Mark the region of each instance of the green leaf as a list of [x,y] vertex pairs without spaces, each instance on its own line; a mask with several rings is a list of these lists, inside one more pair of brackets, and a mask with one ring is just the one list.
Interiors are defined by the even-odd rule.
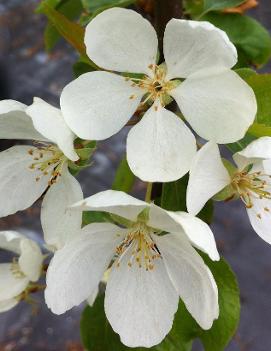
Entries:
[[[62,14],[67,18],[71,20],[76,19],[81,13],[83,9],[82,5],[80,1],[68,0],[54,1],[54,5],[52,1],[48,0],[46,2],[47,5],[51,6],[51,8],[55,8],[58,12]],[[49,21],[46,27],[44,34],[45,46],[47,51],[51,51],[57,43],[61,37],[61,36],[55,26]],[[39,12],[42,13],[42,6],[38,7],[41,8]]]
[[83,74],[90,72],[94,70],[95,70],[93,66],[89,65],[89,64],[80,60],[81,61],[76,62],[73,66],[73,71],[76,78]]
[[185,14],[189,14],[191,17],[196,19],[198,17],[202,14],[204,10],[203,9],[203,0],[184,0],[184,2]]
[[238,14],[209,13],[202,18],[210,22],[227,33],[230,39],[237,48],[239,53],[241,52],[246,59],[248,64],[253,64],[257,66],[261,66],[269,61],[271,53],[271,40],[270,35],[266,29],[258,22],[250,17]]
[[263,124],[254,123],[249,129],[248,132],[251,135],[256,137],[269,136],[271,137],[271,126],[267,126]]
[[227,147],[231,152],[235,153],[242,150],[243,149],[250,143],[256,138],[251,135],[247,134],[244,138],[234,143],[228,144],[226,145]]
[[112,189],[126,192],[130,192],[133,186],[135,180],[135,176],[134,175],[131,171],[127,162],[126,158],[123,158],[119,165],[115,175],[115,178],[112,185]]
[[81,0],[83,5],[86,10],[90,12],[94,12],[100,9],[106,9],[112,7],[124,7],[128,6],[136,1],[137,0]]
[[223,9],[227,8],[234,7],[238,6],[246,1],[247,0],[204,0],[204,11],[205,13],[211,11],[223,10]]
[[252,76],[257,74],[256,71],[250,68],[237,68],[239,69],[235,69],[235,71],[241,78],[245,80]]
[[93,223],[101,223],[105,222],[114,223],[114,222],[109,213],[100,211],[84,211],[83,214],[82,225],[84,226]]

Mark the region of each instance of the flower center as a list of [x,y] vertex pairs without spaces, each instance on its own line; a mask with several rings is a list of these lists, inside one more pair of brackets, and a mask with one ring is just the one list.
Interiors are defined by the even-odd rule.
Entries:
[[144,223],[140,222],[133,226],[123,241],[116,249],[116,253],[117,257],[116,262],[117,267],[120,266],[121,262],[126,254],[130,255],[128,263],[128,267],[132,267],[133,264],[137,264],[139,268],[145,268],[146,271],[153,270],[155,264],[155,260],[161,258],[161,255],[152,237],[153,233],[151,229],[147,227]]
[[36,170],[40,171],[40,176],[36,177],[36,181],[40,180],[42,176],[50,175],[50,178],[48,182],[49,186],[55,183],[60,175],[61,176],[62,169],[64,165],[67,160],[66,156],[61,152],[57,146],[44,144],[45,145],[39,144],[38,146],[32,149],[28,150],[29,155],[33,156],[33,163],[28,167],[32,170]]
[[20,269],[20,267],[18,263],[18,259],[16,258],[14,258],[11,265],[11,271],[12,273],[15,278],[21,279],[25,277],[25,275]]
[[[271,199],[271,195],[270,191],[271,187],[270,175],[266,174],[262,171],[254,172],[250,173],[247,171],[243,171],[235,174],[232,181],[232,184],[234,188],[238,193],[242,201],[243,201],[247,208],[253,208],[253,199]],[[269,208],[265,207],[264,210],[269,212]]]
[[[152,64],[148,67],[153,71],[153,77],[145,76],[142,78],[127,78],[127,80],[131,80],[133,87],[137,86],[143,89],[146,93],[144,99],[141,103],[142,106],[148,103],[152,103],[156,100],[159,99],[162,106],[166,105],[171,101],[170,99],[169,92],[179,84],[177,81],[170,81],[166,80],[166,68],[163,64],[159,66]],[[137,96],[133,95],[129,97],[132,99]]]

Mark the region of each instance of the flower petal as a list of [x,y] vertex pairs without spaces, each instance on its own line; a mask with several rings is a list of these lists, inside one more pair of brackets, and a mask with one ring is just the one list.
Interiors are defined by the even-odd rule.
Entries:
[[21,248],[21,254],[18,261],[21,270],[29,280],[34,282],[38,281],[40,277],[43,259],[43,256],[41,251],[37,243],[32,240],[26,238],[22,240],[20,244]]
[[11,299],[0,301],[0,313],[6,312],[10,310],[16,306],[19,302],[17,299],[13,298],[14,299]]
[[157,55],[158,41],[156,33],[150,22],[134,11],[121,8],[113,8],[103,12],[94,18],[88,25],[86,29],[85,42],[88,56],[99,66],[105,69],[122,72],[141,73],[149,73],[149,64],[155,64]]
[[106,289],[105,300],[105,309],[106,315],[114,331],[120,335],[122,343],[130,347],[150,347],[161,342],[171,329],[175,312],[177,311],[178,303],[178,295],[169,278],[162,260],[157,259],[153,270],[146,271],[144,268],[139,268],[138,264],[134,263],[130,268],[128,264],[131,252],[127,252],[121,261],[119,267],[114,266],[110,274]]
[[21,251],[20,243],[23,237],[21,234],[15,231],[0,231],[0,247],[1,249],[10,251],[20,255]]
[[188,211],[194,215],[198,214],[207,202],[211,198],[225,187],[231,183],[231,179],[227,171],[222,162],[218,146],[212,142],[208,142],[199,150],[191,166],[186,198]]
[[75,138],[75,136],[65,123],[64,119],[60,110],[52,106],[39,98],[34,98],[33,104],[29,106],[26,110],[27,114],[32,118],[35,128],[43,135],[51,141],[57,144],[61,150],[70,160],[75,161],[79,159],[78,155],[74,150],[73,142]]
[[[215,239],[213,233],[208,225],[204,221],[185,212],[173,212],[169,211],[170,216],[178,223],[181,225],[185,233],[189,239],[193,246],[208,254],[210,258],[214,261],[219,261],[220,257],[217,249]],[[177,236],[178,235],[179,231],[176,231]]]
[[83,195],[80,184],[69,172],[66,166],[57,182],[50,187],[46,194],[42,203],[41,214],[41,222],[44,234],[45,243],[54,249],[59,249],[63,247],[65,243],[74,237],[80,232],[82,223],[82,211],[73,211],[68,207],[74,203],[83,199]]
[[21,103],[14,100],[2,100],[0,103],[0,139],[18,139],[33,140],[46,141],[47,139],[42,135],[34,128],[33,123],[30,117],[25,113],[27,106]]
[[249,164],[250,164],[267,159],[271,159],[271,137],[265,136],[253,141],[246,147],[241,151],[234,154],[233,157],[234,160],[240,169],[242,169]]
[[157,238],[156,241],[169,274],[175,287],[186,306],[188,310],[201,327],[206,330],[211,328],[214,320],[218,318],[219,313],[218,296],[217,286],[210,271],[199,255],[185,238],[180,235],[174,234],[169,234]]
[[204,69],[231,68],[237,63],[237,53],[236,49],[229,39],[226,33],[208,22],[203,22],[187,20],[172,19],[168,23],[165,30],[164,39],[164,55],[168,70],[168,78],[185,78],[198,71]]
[[127,140],[127,157],[129,165],[134,174],[144,181],[156,182],[160,181],[165,182],[173,181],[178,179],[188,172],[192,160],[196,153],[196,141],[194,136],[188,127],[172,112],[154,104],[146,113],[141,121],[130,130]]
[[72,206],[74,208],[78,208],[84,211],[103,211],[112,213],[126,218],[133,221],[137,219],[138,214],[145,208],[150,205],[145,202],[137,199],[121,191],[107,190],[98,193],[87,198],[77,203]]
[[[251,208],[247,208],[247,211],[249,218],[251,224],[256,233],[264,240],[268,243],[271,244],[271,234],[270,230],[271,216],[271,200],[262,198],[263,199],[258,199],[254,198],[253,201],[253,207]],[[268,190],[271,191],[271,189]]]
[[61,314],[84,301],[96,291],[98,285],[105,271],[114,255],[114,250],[123,238],[122,229],[114,225],[106,223],[85,226],[82,232],[82,234],[70,241],[61,249],[57,250],[49,266],[47,274],[47,287],[45,291],[45,299],[48,306],[55,314]]
[[137,87],[133,87],[131,83],[119,75],[107,72],[96,71],[84,74],[66,86],[63,91],[61,97],[61,107],[65,120],[68,125],[80,138],[88,140],[102,140],[108,138],[118,132],[128,121],[132,117],[138,106],[145,91]]
[[[47,187],[50,176],[50,174],[41,176],[41,172],[36,170],[30,169],[29,168],[33,162],[33,157],[28,154],[29,148],[28,146],[14,146],[7,150],[0,153],[0,196],[2,200],[0,203],[0,218],[14,213],[20,210],[24,210],[30,206],[40,197]],[[38,181],[35,179],[41,177]]]
[[15,276],[15,273],[12,272],[12,264],[6,263],[1,263],[0,266],[0,287],[1,285],[0,294],[0,301],[11,299],[18,296],[20,294],[24,291],[27,286],[29,282],[29,280],[27,277],[23,277]]
[[223,72],[206,75],[195,74],[187,79],[175,89],[171,91],[171,94],[177,102],[182,112],[187,120],[198,135],[207,140],[211,140],[218,143],[231,143],[243,138],[247,130],[254,120],[257,109],[256,99],[253,90],[233,71],[228,70]]

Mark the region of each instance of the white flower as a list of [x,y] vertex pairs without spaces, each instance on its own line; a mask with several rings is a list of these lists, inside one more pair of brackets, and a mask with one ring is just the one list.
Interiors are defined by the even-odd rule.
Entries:
[[19,256],[18,259],[14,259],[12,263],[0,263],[0,312],[4,312],[14,307],[20,300],[20,296],[28,286],[30,282],[35,282],[39,280],[42,266],[43,256],[39,247],[35,242],[14,231],[2,231],[0,234],[0,249],[8,250]]
[[187,207],[189,212],[196,215],[208,200],[224,188],[229,186],[229,196],[238,196],[244,203],[252,226],[256,232],[262,239],[271,244],[271,233],[270,229],[271,223],[271,137],[263,137],[252,142],[243,150],[233,155],[238,168],[231,170],[231,177],[223,165],[217,145],[211,142],[204,145],[197,154],[193,162],[190,172],[190,177],[187,192]]
[[59,177],[62,183],[67,177],[71,177],[68,173],[68,160],[76,161],[79,157],[74,150],[73,141],[75,137],[66,124],[59,109],[55,108],[38,98],[35,98],[33,104],[28,107],[16,101],[10,100],[6,100],[0,101],[0,139],[15,139],[34,140],[38,142],[36,146],[30,146],[22,145],[14,146],[0,153],[0,217],[6,216],[14,213],[19,210],[24,210],[30,206],[42,195],[49,185],[54,184]]
[[[57,250],[48,268],[45,295],[47,305],[55,314],[60,314],[77,305],[96,293],[97,287],[109,265],[113,261],[107,284],[105,296],[105,311],[108,319],[114,330],[120,334],[123,343],[131,347],[141,346],[150,347],[161,342],[172,326],[174,315],[177,309],[179,297],[183,300],[188,310],[203,329],[209,329],[219,313],[217,286],[211,273],[193,246],[205,252],[214,260],[219,260],[214,238],[209,226],[199,219],[184,212],[172,212],[166,211],[153,204],[149,204],[119,191],[108,190],[92,196],[74,205],[74,210],[99,211],[105,211],[125,218],[132,222],[127,230],[111,223],[96,223],[88,225],[61,249]],[[143,212],[148,219],[143,220]]]
[[114,8],[102,12],[89,23],[86,29],[85,42],[88,56],[101,68],[118,72],[142,74],[138,79],[124,77],[116,73],[96,71],[84,74],[64,88],[61,98],[61,105],[64,118],[71,129],[82,139],[99,140],[107,138],[118,132],[128,121],[140,105],[151,106],[142,119],[129,133],[127,141],[127,156],[130,167],[135,174],[145,181],[171,181],[180,178],[189,170],[192,158],[196,151],[195,138],[181,119],[163,107],[170,101],[170,97],[174,98],[185,118],[198,135],[208,140],[212,140],[218,143],[230,143],[242,138],[253,121],[257,110],[256,101],[253,91],[236,73],[229,69],[237,63],[237,51],[225,33],[208,22],[202,22],[173,19],[167,24],[164,35],[164,50],[165,64],[156,66],[158,43],[156,32],[149,22],[139,14],[131,10],[119,8]]

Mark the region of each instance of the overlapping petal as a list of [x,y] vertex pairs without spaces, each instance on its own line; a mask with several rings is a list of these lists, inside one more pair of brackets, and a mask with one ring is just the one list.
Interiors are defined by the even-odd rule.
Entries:
[[30,206],[40,197],[47,187],[50,176],[50,174],[41,176],[41,172],[34,169],[30,169],[30,167],[33,163],[33,157],[28,152],[30,147],[21,145],[12,147],[9,149],[0,153],[0,195],[1,199],[0,206],[0,217],[6,216],[14,213],[20,210],[24,210]]
[[214,70],[219,69],[228,69],[234,66],[237,61],[237,53],[236,49],[229,39],[226,33],[208,22],[203,22],[177,19],[171,19],[168,23],[165,30],[164,39],[164,55],[168,70],[167,79],[178,78],[186,78],[197,71],[210,69]]
[[181,119],[171,112],[162,107],[157,101],[146,113],[141,121],[130,130],[127,140],[127,157],[129,165],[134,174],[144,181],[148,181],[152,182],[161,181],[166,182],[175,180],[180,178],[189,170],[191,162],[196,153],[196,141],[194,136],[190,130]]
[[141,89],[132,85],[129,81],[119,75],[107,72],[96,71],[84,74],[66,86],[63,91],[60,100],[62,112],[66,122],[73,132],[81,138],[88,140],[100,140],[108,138],[119,131],[128,121],[132,117],[138,106],[142,97],[145,92]]
[[0,247],[1,249],[10,251],[20,255],[21,251],[21,247],[20,244],[23,237],[21,234],[15,231],[0,231]]
[[227,171],[222,162],[218,146],[214,143],[208,142],[198,151],[196,156],[193,161],[190,171],[190,175],[187,190],[186,201],[187,199],[187,208],[189,212],[195,215],[203,208],[207,201],[220,191],[225,187],[231,183],[231,179]]
[[91,224],[85,227],[80,235],[70,241],[61,249],[57,250],[49,266],[47,274],[47,287],[45,291],[45,297],[48,307],[56,314],[61,314],[73,307],[78,305],[85,300],[95,292],[100,281],[114,254],[115,249],[123,238],[123,230],[116,226],[108,223],[103,223],[99,224]]
[[218,318],[219,311],[217,286],[210,271],[201,258],[184,237],[176,234],[169,234],[157,238],[156,241],[161,253],[169,275],[173,283],[181,298],[184,302],[188,310],[194,318],[203,329],[210,329],[214,320]]
[[257,108],[256,99],[252,89],[233,71],[228,70],[220,72],[212,73],[213,72],[197,73],[188,78],[170,93],[174,98],[186,119],[199,136],[207,140],[211,140],[217,143],[231,143],[243,138],[250,125],[252,124],[256,115]]
[[12,264],[8,263],[1,263],[0,266],[0,287],[1,285],[0,294],[0,301],[8,300],[18,296],[20,294],[24,291],[27,286],[30,280],[26,277],[20,276],[21,275],[17,276],[16,275],[13,271]]
[[0,103],[0,139],[16,139],[33,140],[46,141],[47,139],[42,135],[34,128],[33,123],[30,117],[26,114],[26,110],[27,106],[17,101],[13,100],[2,100]]
[[51,141],[57,144],[61,150],[70,160],[75,161],[79,159],[78,155],[74,150],[73,142],[75,138],[75,136],[65,123],[64,119],[60,110],[52,106],[46,102],[39,98],[34,98],[33,104],[29,106],[26,110],[27,114],[32,118],[35,128],[43,135]]
[[158,45],[158,41],[156,33],[150,22],[134,11],[121,8],[113,8],[103,12],[94,18],[88,25],[86,29],[85,39],[85,43],[88,56],[99,66],[105,69],[122,72],[141,73],[150,73],[149,64],[155,64],[156,60]]
[[[155,261],[155,267],[151,272],[139,267],[136,263],[129,268],[128,263],[131,252],[127,252],[121,261],[119,267],[114,266],[110,274],[106,289],[105,302],[105,309],[106,315],[113,329],[119,334],[123,343],[130,347],[138,347],[136,346],[150,347],[161,342],[170,330],[172,326],[174,315],[177,310],[178,304],[178,295],[171,282],[161,259]],[[131,251],[131,248],[127,250]]]
[[69,173],[67,165],[65,166],[60,177],[57,182],[50,187],[46,194],[42,203],[41,216],[41,221],[44,234],[44,238],[47,245],[48,245],[53,249],[59,249],[63,247],[65,243],[74,237],[80,232],[82,221],[82,213],[79,211],[74,211],[69,208],[71,205],[83,199],[83,194],[79,182]]
[[32,240],[30,240],[26,238],[25,238],[23,239],[22,239],[20,244],[21,250],[21,254],[18,261],[19,266],[22,273],[31,281],[36,282],[40,277],[41,270],[42,266],[43,256],[41,251],[38,245]]

